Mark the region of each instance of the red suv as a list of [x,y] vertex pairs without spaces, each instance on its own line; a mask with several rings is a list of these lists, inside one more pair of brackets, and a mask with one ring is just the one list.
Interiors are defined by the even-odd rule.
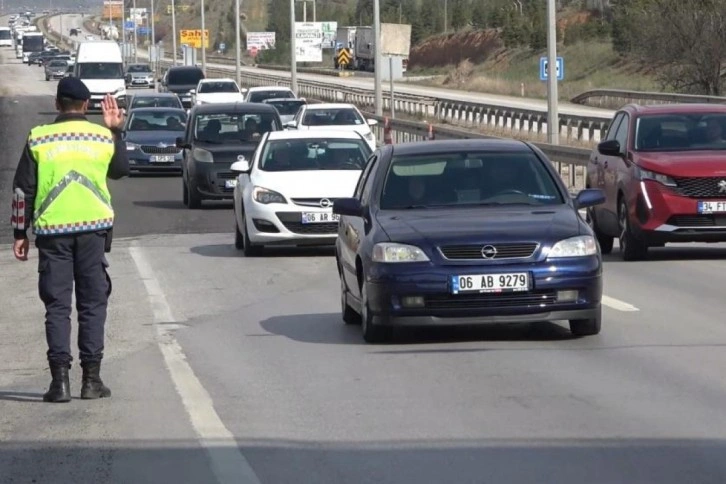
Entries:
[[588,209],[587,217],[596,234],[603,254],[612,252],[614,237],[619,239],[620,250],[623,260],[645,259],[649,247],[661,247],[670,242],[726,242],[726,105],[672,104],[650,106],[627,105],[617,112],[604,139],[591,154],[587,169],[587,188],[601,188],[606,194],[606,203]]

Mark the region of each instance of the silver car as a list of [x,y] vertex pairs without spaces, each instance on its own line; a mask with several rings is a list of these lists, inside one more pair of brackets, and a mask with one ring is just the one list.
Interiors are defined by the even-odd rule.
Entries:
[[154,88],[154,74],[149,65],[147,64],[130,64],[127,68],[125,78],[126,88],[133,87]]
[[59,59],[51,59],[44,65],[45,71],[45,80],[49,81],[52,79],[60,79],[65,77],[67,71],[69,66],[68,61]]

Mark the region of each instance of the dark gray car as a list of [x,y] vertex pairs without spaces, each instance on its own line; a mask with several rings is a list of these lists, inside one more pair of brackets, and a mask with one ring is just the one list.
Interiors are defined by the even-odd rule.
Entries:
[[64,77],[68,69],[68,62],[65,60],[53,59],[45,64],[45,80],[49,81],[52,79],[60,79]]
[[161,93],[144,91],[138,92],[135,91],[129,94],[129,99],[127,99],[127,110],[130,110],[138,108],[157,107],[166,108],[174,108],[183,109],[183,105],[177,95],[170,93]]
[[137,108],[129,111],[123,130],[123,137],[126,144],[131,171],[181,172],[182,150],[176,147],[176,138],[182,136],[186,127],[187,115],[185,110],[176,108]]
[[204,72],[199,67],[193,66],[175,66],[168,69],[162,80],[162,87],[164,91],[176,94],[180,99],[183,105],[187,109],[191,109],[191,95],[190,91],[196,89],[200,80],[205,78]]

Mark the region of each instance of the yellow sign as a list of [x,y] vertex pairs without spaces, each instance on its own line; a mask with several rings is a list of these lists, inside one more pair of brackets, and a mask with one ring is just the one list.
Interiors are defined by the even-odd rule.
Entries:
[[[180,30],[180,44],[186,44],[194,48],[202,48],[202,32],[199,28],[195,30]],[[209,30],[204,30],[204,48],[209,48]]]
[[340,49],[338,53],[337,60],[338,65],[348,65],[350,62],[351,58],[351,54],[349,50],[344,48]]

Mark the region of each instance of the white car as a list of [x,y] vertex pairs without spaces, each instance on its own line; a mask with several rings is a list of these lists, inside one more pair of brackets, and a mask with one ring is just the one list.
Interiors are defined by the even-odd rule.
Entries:
[[372,152],[366,140],[355,132],[272,131],[264,134],[251,160],[241,159],[231,165],[231,171],[238,175],[234,192],[235,246],[247,256],[259,255],[265,245],[333,245],[337,237],[339,216],[332,213],[332,206],[335,199],[353,196],[358,180]]
[[264,87],[253,87],[247,90],[245,97],[245,102],[261,103],[266,100],[273,99],[288,98],[293,99],[298,98],[290,88],[277,86],[266,86]]
[[209,78],[205,79],[201,79],[195,89],[191,91],[192,99],[192,105],[196,105],[216,103],[227,103],[244,102],[244,90],[240,88],[233,79],[219,78]]
[[376,150],[376,139],[370,127],[377,124],[377,120],[366,119],[355,105],[349,104],[326,104],[309,104],[302,106],[293,119],[284,125],[287,129],[324,131],[328,132],[332,130],[356,132],[365,138],[372,150]]

